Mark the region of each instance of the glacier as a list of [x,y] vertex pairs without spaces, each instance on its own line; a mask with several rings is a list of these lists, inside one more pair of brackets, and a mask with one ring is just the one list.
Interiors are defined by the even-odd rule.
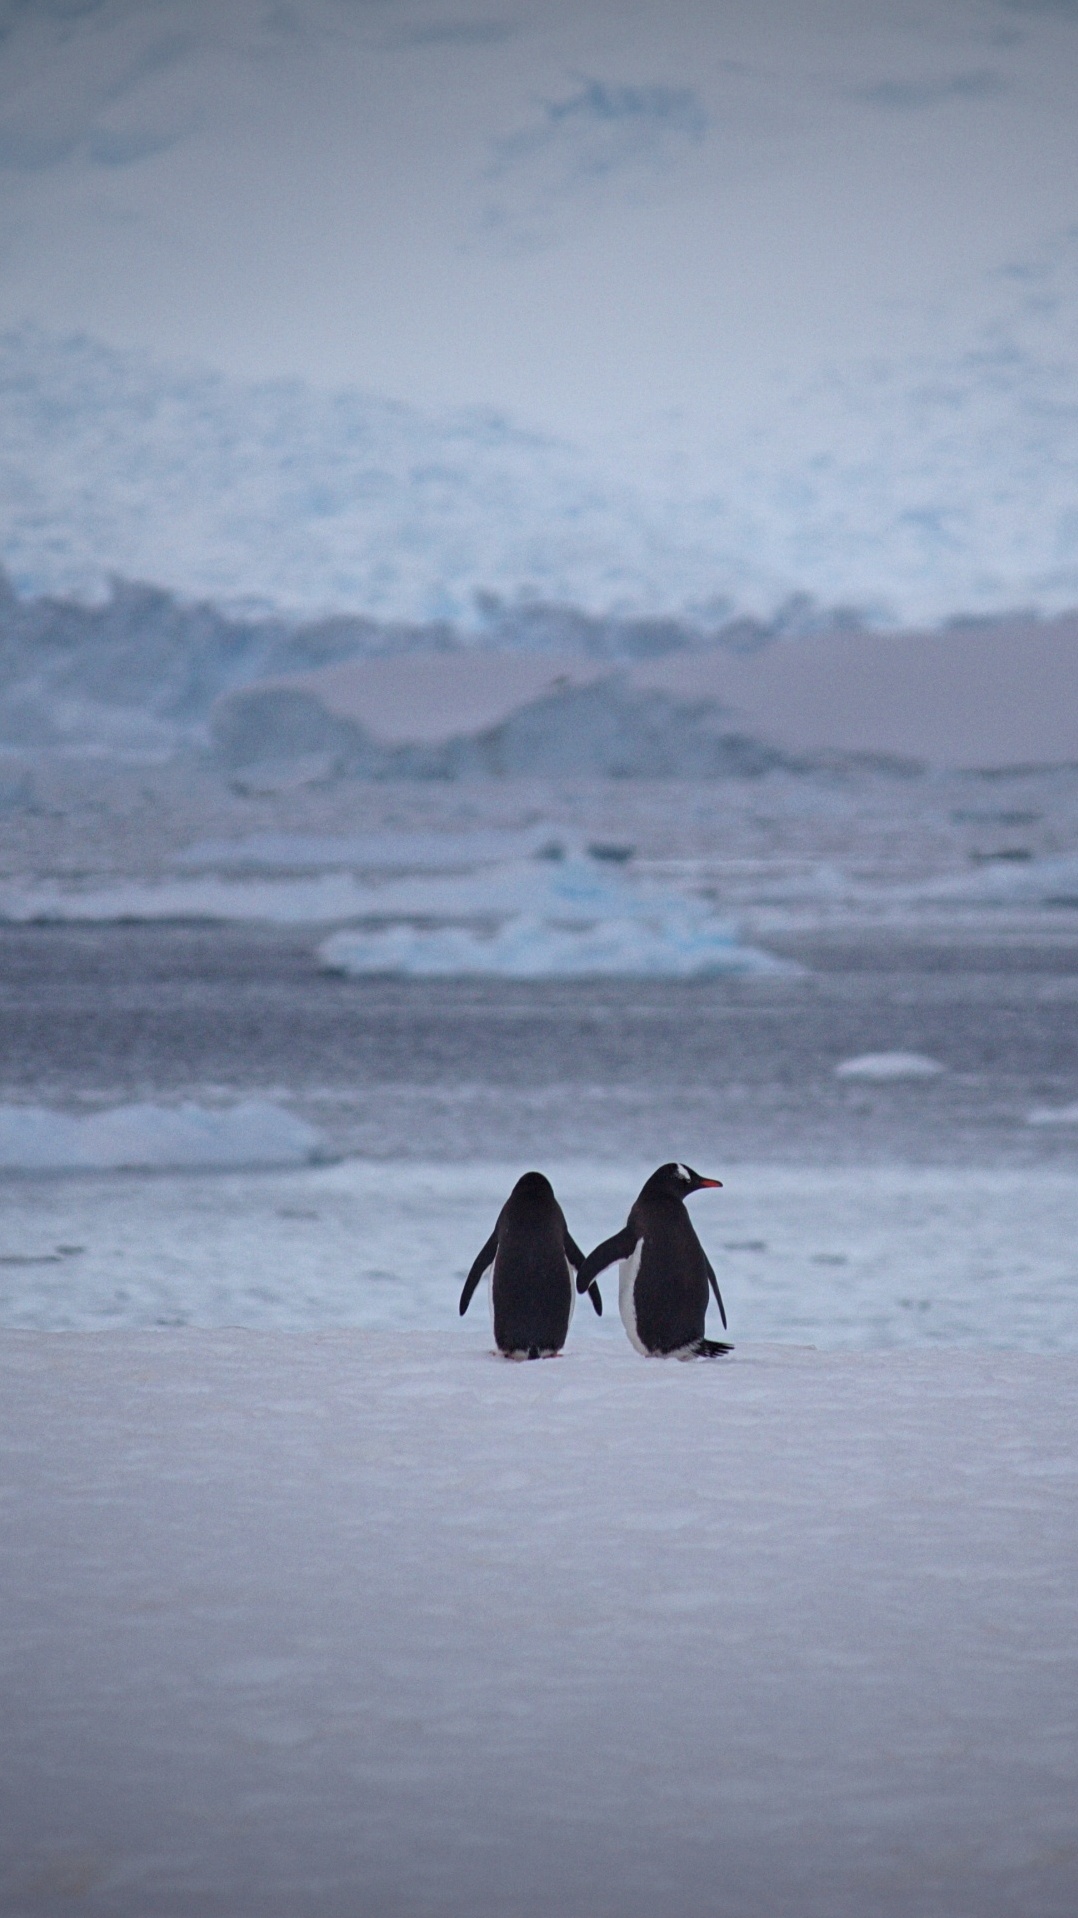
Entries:
[[436,412],[354,389],[326,393],[300,381],[246,382],[197,367],[176,367],[81,336],[62,338],[28,325],[0,338],[0,559],[23,596],[49,591],[101,598],[112,575],[155,580],[184,596],[305,616],[343,613],[405,623],[445,622],[477,633],[538,603],[575,608],[580,617],[686,618],[710,629],[740,617],[771,621],[790,603],[842,610],[891,626],[1026,608],[1058,612],[1078,602],[1078,523],[1075,519],[1074,391],[1078,361],[1072,322],[1078,231],[1060,235],[1038,263],[1036,288],[1002,274],[988,291],[987,319],[961,343],[893,362],[823,368],[809,387],[783,385],[742,424],[718,421],[679,448],[668,423],[619,446],[571,444],[484,407]]

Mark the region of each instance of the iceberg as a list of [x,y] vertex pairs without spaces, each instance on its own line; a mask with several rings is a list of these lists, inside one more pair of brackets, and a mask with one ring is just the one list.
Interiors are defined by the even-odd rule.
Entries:
[[[794,970],[784,961],[740,942],[735,928],[715,915],[703,901],[636,886],[605,861],[581,856],[509,862],[500,869],[460,879],[441,879],[422,888],[384,888],[383,908],[395,897],[399,923],[337,932],[323,943],[318,953],[325,968],[350,974],[393,973],[423,976],[483,974],[522,978],[569,976],[660,976],[682,978],[727,974],[763,974]],[[441,917],[442,924],[401,923],[406,912],[418,917],[426,907],[426,918]]]
[[756,974],[786,971],[786,965],[766,952],[740,944],[731,930],[717,921],[709,926],[686,915],[663,916],[649,923],[631,919],[611,919],[589,928],[555,927],[529,915],[517,915],[488,937],[465,927],[419,930],[403,927],[370,932],[340,932],[323,943],[319,955],[327,969],[352,974],[393,973],[417,976],[488,975],[523,978],[566,976],[659,976],[682,978],[724,974]]
[[219,1169],[298,1165],[312,1162],[320,1155],[321,1137],[313,1127],[269,1101],[250,1100],[229,1108],[209,1109],[190,1102],[172,1108],[146,1103],[130,1103],[82,1118],[39,1106],[0,1105],[0,1171],[47,1172],[134,1169]]

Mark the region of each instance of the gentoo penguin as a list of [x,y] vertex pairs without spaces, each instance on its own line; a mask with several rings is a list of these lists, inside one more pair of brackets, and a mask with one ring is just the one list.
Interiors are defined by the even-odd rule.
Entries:
[[[549,1181],[539,1172],[528,1172],[519,1179],[500,1213],[493,1233],[474,1261],[461,1294],[459,1312],[463,1316],[482,1277],[491,1277],[491,1307],[495,1344],[506,1357],[523,1360],[555,1356],[564,1346],[575,1301],[573,1274],[584,1264],[584,1256],[570,1235]],[[602,1301],[596,1284],[579,1289],[589,1291],[596,1314],[602,1314]]]
[[614,1259],[621,1259],[619,1297],[620,1313],[631,1343],[644,1356],[715,1357],[733,1349],[731,1345],[704,1337],[710,1283],[725,1330],[726,1316],[714,1271],[689,1219],[683,1200],[696,1190],[722,1186],[720,1181],[704,1178],[682,1163],[668,1163],[651,1175],[631,1208],[625,1228],[592,1251],[577,1272],[577,1288],[582,1292]]

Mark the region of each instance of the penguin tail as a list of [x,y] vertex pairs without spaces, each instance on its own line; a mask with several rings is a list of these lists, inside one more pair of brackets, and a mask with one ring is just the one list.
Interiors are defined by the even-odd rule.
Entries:
[[730,1353],[734,1348],[732,1344],[716,1341],[703,1337],[694,1348],[698,1357],[713,1358]]

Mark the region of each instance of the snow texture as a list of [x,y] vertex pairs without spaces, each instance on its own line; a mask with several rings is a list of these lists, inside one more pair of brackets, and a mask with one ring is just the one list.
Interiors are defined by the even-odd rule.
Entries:
[[531,1366],[499,1362],[468,1323],[451,1333],[5,1335],[0,1344],[5,1504],[0,1610],[5,1706],[0,1723],[0,1897],[11,1918],[78,1910],[93,1918],[354,1918],[359,1911],[425,1918],[656,1918],[866,1918],[1070,1918],[1078,1902],[1073,1584],[1078,1525],[1074,1359],[930,1351],[872,1357],[742,1345],[722,1364],[641,1361],[622,1337]]
[[861,1055],[841,1062],[835,1069],[836,1076],[846,1079],[885,1082],[894,1080],[932,1078],[944,1069],[939,1062],[920,1054],[903,1052],[884,1052]]
[[0,1105],[0,1169],[30,1172],[123,1168],[192,1168],[295,1165],[310,1161],[317,1153],[320,1141],[313,1127],[277,1106],[263,1100],[249,1100],[229,1108],[207,1109],[191,1103],[168,1107],[146,1103],[121,1105],[82,1118],[36,1106]]

